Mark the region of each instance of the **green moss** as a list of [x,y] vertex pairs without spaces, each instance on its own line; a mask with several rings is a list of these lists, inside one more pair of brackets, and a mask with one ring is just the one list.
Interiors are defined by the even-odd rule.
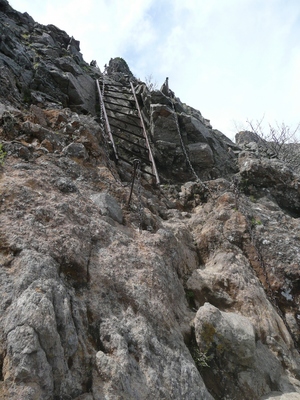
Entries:
[[26,40],[26,42],[29,38],[31,36],[27,33],[23,33],[22,35],[21,33],[22,38]]
[[216,335],[216,330],[214,326],[208,323],[204,323],[203,325],[201,338],[205,344],[206,352],[212,347],[214,341],[215,333]]

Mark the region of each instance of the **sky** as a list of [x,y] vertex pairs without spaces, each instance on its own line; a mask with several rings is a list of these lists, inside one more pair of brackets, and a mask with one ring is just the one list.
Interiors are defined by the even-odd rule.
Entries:
[[300,122],[300,0],[76,0],[9,0],[10,6],[21,12],[27,12],[38,22],[45,25],[52,23],[80,42],[80,47],[85,61],[96,60],[101,70],[112,57],[121,57],[125,59],[134,75],[143,81],[150,79],[159,89],[168,75],[169,86],[183,102],[199,110],[204,117],[210,120],[213,127],[232,139],[237,131],[249,128],[247,121],[254,123],[263,119],[263,127],[267,130],[268,124],[284,123],[294,129]]

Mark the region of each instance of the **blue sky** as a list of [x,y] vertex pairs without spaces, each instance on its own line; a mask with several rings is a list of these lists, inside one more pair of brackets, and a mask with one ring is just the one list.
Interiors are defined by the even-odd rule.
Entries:
[[295,128],[300,121],[300,0],[84,0],[10,0],[11,6],[21,12],[27,11],[37,22],[44,24],[53,24],[64,30],[81,42],[81,51],[87,63],[96,58],[101,70],[111,57],[124,57],[135,76],[143,80],[150,74],[159,87],[168,75],[171,88],[182,101],[195,108],[200,110],[203,116],[211,121],[213,127],[233,138],[236,131],[245,127],[247,120],[258,121],[264,116],[265,123],[283,122]]

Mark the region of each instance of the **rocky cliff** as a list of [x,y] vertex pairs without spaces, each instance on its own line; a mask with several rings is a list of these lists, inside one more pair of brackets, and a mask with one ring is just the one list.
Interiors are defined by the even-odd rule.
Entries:
[[[0,275],[0,399],[150,400],[157,399],[231,399],[300,399],[300,378],[299,335],[300,193],[299,176],[281,161],[260,156],[231,142],[196,110],[184,104],[172,94],[148,90],[147,86],[134,78],[125,62],[119,59],[110,60],[105,77],[99,69],[86,63],[80,53],[79,42],[54,26],[44,26],[34,22],[30,16],[13,10],[6,0],[0,0],[0,140]],[[132,201],[128,204],[133,174],[132,168],[124,162],[115,162],[101,122],[95,79],[100,78],[117,85],[134,82],[161,181],[157,186],[144,174],[134,182]]]

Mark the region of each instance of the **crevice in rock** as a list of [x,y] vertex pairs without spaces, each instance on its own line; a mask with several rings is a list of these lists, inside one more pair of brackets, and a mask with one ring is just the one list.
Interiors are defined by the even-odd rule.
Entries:
[[69,357],[67,361],[68,367],[70,370],[72,368],[73,364],[73,358],[71,357]]
[[202,353],[199,349],[196,339],[195,333],[195,329],[196,328],[192,327],[190,337],[186,345],[191,355],[200,374],[204,381],[206,388],[215,399],[223,399],[223,389],[218,376],[218,370],[216,367],[215,362],[213,362],[207,354]]
[[279,205],[282,211],[291,217],[296,219],[300,218],[300,209],[292,208],[287,208],[285,203],[281,202],[283,201],[278,201],[278,205]]
[[197,308],[195,300],[195,295],[194,291],[189,289],[185,289],[186,298],[190,309],[194,311],[195,310],[197,310]]
[[100,325],[101,321],[99,320],[94,320],[93,312],[89,309],[87,309],[88,329],[89,338],[92,345],[96,351],[102,351],[103,353],[107,353],[107,352],[100,338]]
[[0,381],[4,381],[3,368],[4,361],[5,355],[3,351],[0,355]]
[[93,385],[93,379],[92,372],[90,372],[89,375],[84,382],[83,381],[82,388],[84,393],[90,393],[92,391]]
[[79,263],[75,262],[71,263],[65,260],[61,260],[59,272],[60,274],[63,273],[65,277],[66,280],[76,289],[80,289],[86,287],[87,283],[87,271],[86,267],[85,267]]

